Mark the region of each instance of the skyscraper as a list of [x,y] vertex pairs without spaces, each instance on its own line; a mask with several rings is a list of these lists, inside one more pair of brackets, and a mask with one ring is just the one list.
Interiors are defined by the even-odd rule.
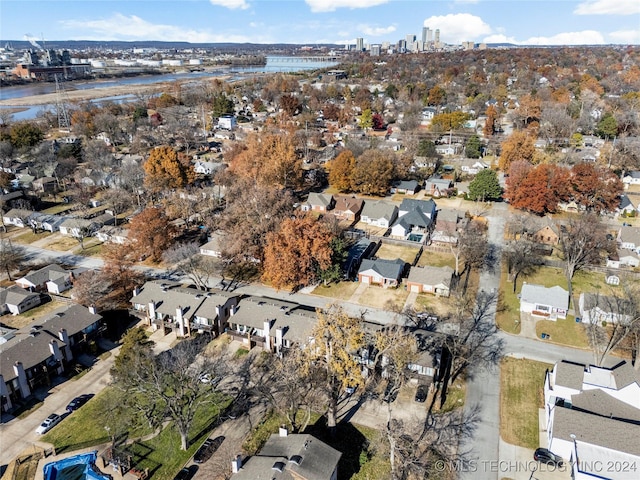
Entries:
[[422,42],[423,44],[427,42],[427,38],[429,29],[428,27],[423,27],[422,30]]
[[427,43],[431,43],[433,39],[432,37],[433,35],[433,30],[427,27],[426,37],[426,41]]
[[437,29],[435,31],[435,42],[438,46],[440,43],[440,31],[441,30]]
[[364,49],[364,42],[362,37],[358,37],[357,39],[356,37],[356,49],[358,52],[362,52]]

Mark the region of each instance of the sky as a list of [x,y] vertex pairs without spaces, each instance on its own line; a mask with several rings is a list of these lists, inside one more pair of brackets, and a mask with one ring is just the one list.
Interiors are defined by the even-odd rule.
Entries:
[[321,0],[0,0],[0,39],[7,40],[37,39],[38,43],[57,40],[184,41],[195,43],[288,43],[312,45],[324,43],[355,44],[356,38],[363,38],[365,44],[388,42],[394,43],[412,34],[420,38],[423,26],[440,30],[441,42],[457,44],[466,41],[531,45],[640,44],[640,0]]

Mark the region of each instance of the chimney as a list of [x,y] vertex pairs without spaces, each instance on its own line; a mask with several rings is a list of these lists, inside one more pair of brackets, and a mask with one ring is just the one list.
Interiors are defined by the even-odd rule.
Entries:
[[279,428],[279,436],[282,437],[287,437],[288,435],[288,431],[285,425],[283,423]]
[[235,315],[235,314],[237,311],[237,305],[232,305],[230,310],[230,314],[231,316]]
[[156,319],[155,302],[152,300],[151,300],[148,305],[148,315],[151,321]]
[[32,394],[28,385],[27,379],[23,365],[21,362],[15,362],[14,367],[14,373],[16,374],[21,395],[24,400]]
[[232,461],[232,473],[238,473],[242,466],[242,459],[241,455],[236,455],[236,456]]
[[282,349],[283,343],[284,328],[280,327],[276,329],[276,334],[275,343],[276,349],[278,352]]
[[267,351],[271,351],[271,339],[270,335],[271,321],[266,319],[263,323],[263,327],[264,333],[263,332],[264,342],[264,350]]
[[67,331],[63,327],[58,333],[58,338],[65,344],[64,349],[64,356],[67,361],[70,361],[73,357],[72,353],[71,352],[69,339]]
[[95,305],[92,305],[88,307],[88,309],[90,313],[95,315],[96,313],[97,315],[97,311]]
[[138,287],[134,287],[133,292],[133,296],[135,296],[139,295],[140,292],[140,288]]
[[176,307],[176,321],[178,324],[178,330],[179,336],[185,336],[185,324],[183,315],[183,311],[181,306]]

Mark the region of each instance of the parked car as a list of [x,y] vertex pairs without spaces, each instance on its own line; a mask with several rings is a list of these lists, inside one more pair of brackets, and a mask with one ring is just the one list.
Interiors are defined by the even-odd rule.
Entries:
[[182,468],[174,478],[174,480],[189,480],[191,477],[191,473],[190,469],[185,467],[186,468]]
[[420,385],[417,389],[415,397],[415,401],[420,403],[424,403],[427,397],[427,387],[424,385]]
[[66,410],[70,413],[78,409],[86,403],[93,395],[89,394],[85,394],[79,396],[75,398],[66,406]]
[[559,467],[563,467],[563,458],[555,454],[545,448],[537,448],[534,453],[534,460],[538,461],[545,464],[551,465],[555,465]]
[[60,422],[63,418],[55,413],[48,416],[36,430],[36,434],[43,434],[47,432]]
[[220,436],[213,439],[206,439],[194,456],[194,463],[202,463],[206,462],[221,445],[225,438],[224,436]]

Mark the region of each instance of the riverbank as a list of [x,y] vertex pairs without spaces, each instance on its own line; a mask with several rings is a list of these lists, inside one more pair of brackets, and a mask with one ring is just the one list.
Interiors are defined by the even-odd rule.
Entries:
[[[64,95],[67,101],[74,102],[78,102],[128,95],[135,95],[156,94],[168,89],[175,82],[160,82],[160,83],[137,85],[120,85],[78,90],[65,90]],[[15,107],[56,104],[57,94],[54,92],[23,97],[0,100],[0,106],[10,106]],[[220,76],[215,78],[223,81],[228,80],[231,76]]]

